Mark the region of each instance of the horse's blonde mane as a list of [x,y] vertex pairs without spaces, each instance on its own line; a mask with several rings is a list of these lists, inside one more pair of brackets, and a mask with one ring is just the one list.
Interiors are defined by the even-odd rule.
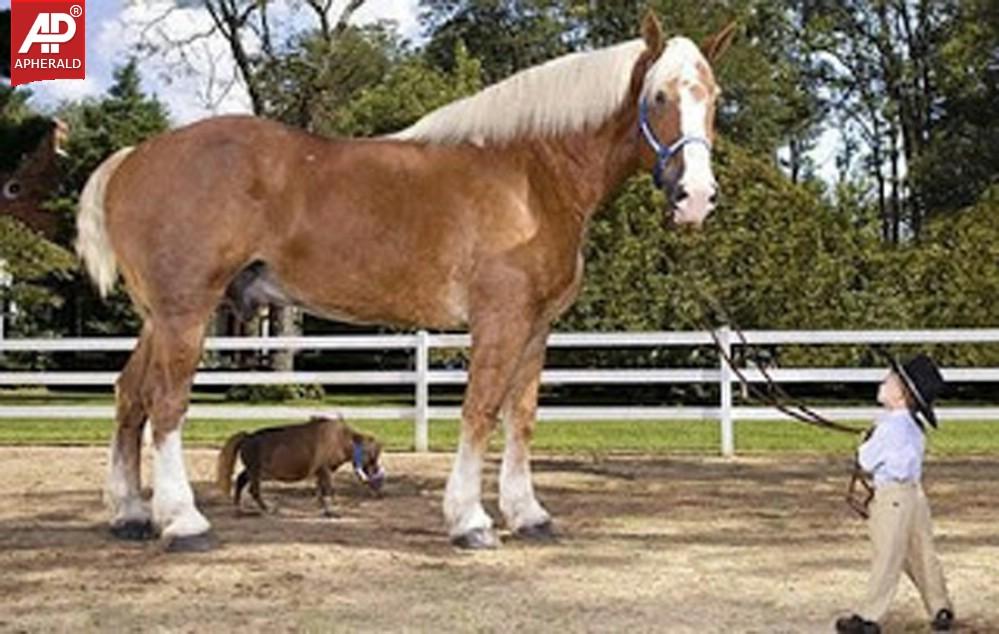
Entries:
[[609,118],[620,106],[628,94],[634,66],[645,47],[643,40],[637,39],[589,52],[572,53],[520,72],[471,96],[456,101],[430,113],[408,128],[394,134],[389,138],[440,143],[456,143],[469,142],[477,144],[501,143],[529,135],[540,136],[553,136],[598,125]]

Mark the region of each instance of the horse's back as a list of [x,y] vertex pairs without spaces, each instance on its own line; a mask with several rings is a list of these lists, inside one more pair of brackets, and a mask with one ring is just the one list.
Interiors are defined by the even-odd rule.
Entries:
[[252,434],[244,444],[244,451],[251,451],[255,453],[254,459],[258,460],[263,475],[268,478],[284,481],[298,481],[313,475],[317,452],[321,447],[321,427],[309,423],[262,429]]

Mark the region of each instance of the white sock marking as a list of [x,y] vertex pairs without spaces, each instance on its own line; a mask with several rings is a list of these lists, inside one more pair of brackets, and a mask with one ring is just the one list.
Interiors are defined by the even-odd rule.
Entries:
[[193,492],[190,486],[183,458],[180,427],[168,434],[155,449],[154,470],[153,516],[156,522],[160,526],[164,537],[188,536],[200,534],[209,530],[210,524],[195,506]]

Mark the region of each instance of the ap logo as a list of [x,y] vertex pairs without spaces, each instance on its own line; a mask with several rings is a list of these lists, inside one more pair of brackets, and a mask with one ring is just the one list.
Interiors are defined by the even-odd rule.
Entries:
[[84,0],[13,0],[11,19],[11,85],[15,86],[35,81],[58,79],[85,79],[85,9]]
[[[42,53],[58,54],[60,44],[71,41],[76,33],[76,21],[72,15],[60,13],[39,13],[34,24],[19,50],[20,54],[28,53],[35,43],[40,43]],[[79,6],[75,6],[77,13],[82,15],[82,10]]]

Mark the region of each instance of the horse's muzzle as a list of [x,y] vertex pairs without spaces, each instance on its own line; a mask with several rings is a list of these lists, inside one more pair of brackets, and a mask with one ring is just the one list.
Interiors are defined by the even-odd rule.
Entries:
[[714,210],[717,200],[717,190],[713,187],[700,188],[689,191],[681,186],[675,195],[671,197],[670,204],[673,222],[677,225],[691,225],[695,228],[700,229],[709,214]]
[[380,490],[384,483],[386,474],[384,468],[379,465],[377,471],[373,474],[369,474],[364,471],[363,468],[355,468],[355,473],[360,481],[368,485],[372,489],[376,491]]

